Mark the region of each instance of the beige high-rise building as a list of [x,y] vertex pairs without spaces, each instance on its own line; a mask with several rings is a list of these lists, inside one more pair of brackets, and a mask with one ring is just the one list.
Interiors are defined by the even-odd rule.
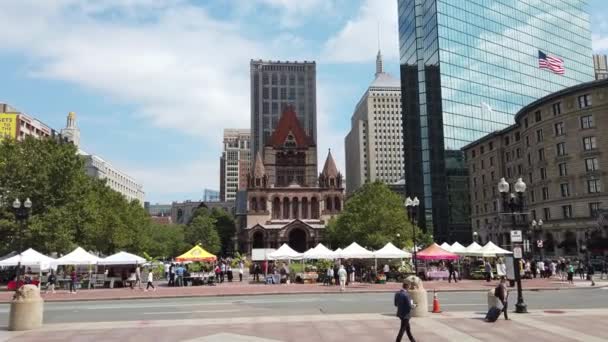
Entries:
[[403,137],[402,120],[401,91],[399,80],[384,72],[381,51],[377,52],[375,78],[358,103],[351,119],[351,129],[345,139],[346,179],[346,191],[350,194],[367,182],[379,180],[389,184],[397,182],[404,177]]
[[593,55],[593,59],[595,72],[595,76],[596,80],[604,79],[608,78],[608,56],[606,55]]
[[247,185],[247,175],[249,171],[250,157],[250,148],[251,134],[249,129],[224,129],[223,152],[220,161],[220,201],[235,201],[236,194],[239,189],[246,189]]

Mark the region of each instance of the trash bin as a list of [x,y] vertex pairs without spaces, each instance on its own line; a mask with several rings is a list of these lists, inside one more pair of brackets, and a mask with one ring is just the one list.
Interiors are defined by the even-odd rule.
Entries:
[[34,285],[24,285],[16,292],[10,306],[10,313],[8,331],[19,331],[36,329],[42,327],[43,317],[43,304],[44,302],[40,295],[40,291],[38,287]]

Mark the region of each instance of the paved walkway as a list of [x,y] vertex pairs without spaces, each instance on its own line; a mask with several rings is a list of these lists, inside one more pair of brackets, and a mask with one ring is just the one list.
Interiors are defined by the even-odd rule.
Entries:
[[[339,286],[324,286],[320,284],[311,284],[271,285],[243,283],[235,282],[231,283],[225,282],[216,286],[174,287],[168,287],[163,284],[157,286],[157,291],[146,292],[139,290],[132,290],[127,288],[111,289],[82,290],[75,294],[71,294],[65,290],[59,290],[54,294],[42,294],[46,301],[98,300],[127,299],[187,297],[212,296],[258,295],[281,294],[328,293],[339,292]],[[486,291],[496,286],[496,281],[490,282],[475,280],[464,280],[457,283],[449,283],[445,281],[429,281],[424,283],[425,288],[430,292],[434,290],[439,292],[456,291]],[[586,281],[576,281],[574,286],[556,279],[530,279],[523,281],[523,289],[528,290],[549,290],[573,288],[591,288],[590,283]],[[392,292],[398,290],[402,285],[398,283],[377,284],[355,283],[347,287],[347,292]],[[3,291],[0,295],[0,303],[10,302],[13,292]],[[608,286],[608,281],[597,281],[595,287]]]
[[[26,332],[12,332],[0,331],[0,341],[22,342],[29,341],[165,341],[215,342],[226,341],[236,342],[247,341],[253,342],[306,341],[393,341],[400,324],[395,317],[381,314],[351,314],[282,316],[275,314],[270,316],[140,321],[110,322],[95,322],[45,325],[41,330]],[[482,341],[503,342],[544,341],[559,342],[563,341],[600,342],[608,340],[608,332],[605,328],[605,319],[608,315],[608,309],[589,310],[547,311],[533,312],[529,314],[510,314],[511,321],[500,320],[495,323],[483,322],[483,313],[459,313],[431,314],[426,318],[412,318],[412,330],[418,341],[441,341],[475,342]]]

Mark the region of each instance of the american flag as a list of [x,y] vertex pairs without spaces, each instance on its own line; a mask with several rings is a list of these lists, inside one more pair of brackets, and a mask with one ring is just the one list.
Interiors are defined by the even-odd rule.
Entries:
[[548,55],[543,52],[539,50],[539,68],[544,69],[548,69],[554,73],[562,75],[565,73],[564,62],[561,58],[553,56]]

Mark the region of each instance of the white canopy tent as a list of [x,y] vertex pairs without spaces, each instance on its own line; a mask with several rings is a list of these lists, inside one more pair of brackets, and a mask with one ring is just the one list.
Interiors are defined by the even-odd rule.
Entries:
[[495,257],[498,255],[512,254],[512,252],[504,249],[494,244],[493,242],[489,241],[488,243],[479,250],[480,255],[484,257]]
[[445,250],[449,252],[453,252],[451,250],[451,245],[446,242],[445,242],[441,244],[440,247]]
[[21,253],[0,261],[0,266],[17,266],[20,262],[21,266],[39,266],[41,270],[46,270],[50,268],[55,259],[42,254],[31,248]]
[[468,246],[466,247],[464,255],[471,256],[481,256],[481,247],[478,243],[474,242]]
[[55,265],[92,265],[96,264],[102,260],[98,257],[94,255],[89,253],[82,248],[78,246],[75,250],[64,256],[52,262]]
[[362,247],[355,242],[354,242],[336,255],[339,257],[346,259],[364,259],[368,258],[370,259],[374,258],[374,253]]
[[466,254],[466,247],[457,242],[454,242],[450,247],[450,252],[454,253],[455,254],[462,255]]
[[411,258],[411,253],[406,252],[398,248],[389,242],[381,249],[377,251],[373,252],[375,258],[380,259],[394,259],[407,258]]
[[315,246],[316,247],[310,249],[303,254],[303,258],[306,259],[335,259],[336,257],[335,252],[331,250],[326,247],[321,243],[320,243]]
[[273,252],[268,255],[268,259],[271,260],[297,260],[302,259],[303,253],[299,253],[295,251],[285,243],[280,247],[280,248]]
[[99,265],[127,265],[138,264],[140,265],[146,263],[146,259],[133,254],[122,251],[107,257],[103,259],[98,262]]

